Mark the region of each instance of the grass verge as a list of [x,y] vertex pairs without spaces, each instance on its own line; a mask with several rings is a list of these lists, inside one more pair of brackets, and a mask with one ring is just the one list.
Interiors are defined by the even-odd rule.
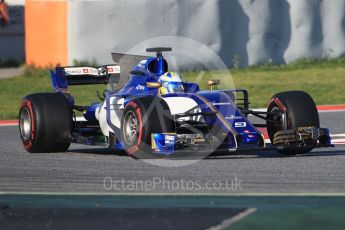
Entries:
[[[259,107],[266,107],[268,101],[272,95],[278,92],[289,90],[303,90],[311,94],[317,104],[345,104],[345,59],[333,59],[331,60],[302,60],[298,62],[287,65],[278,66],[270,65],[259,66],[242,69],[230,69],[235,87],[248,89],[252,108]],[[0,98],[2,102],[0,108],[0,119],[14,119],[18,117],[18,109],[22,99],[25,95],[36,92],[52,92],[48,69],[39,69],[28,67],[22,75],[14,78],[0,80]],[[102,92],[105,86],[101,85],[92,85],[88,86],[74,86],[70,87],[71,94],[75,96],[77,104],[83,105],[98,101],[96,90]],[[183,75],[186,80],[193,81],[197,74],[192,72],[188,72]],[[212,77],[210,73],[206,73],[202,79],[201,85],[205,88],[205,82]],[[228,79],[222,79],[223,82]]]
[[[39,69],[28,67],[22,75],[17,77],[6,79],[0,79],[0,98],[1,102],[0,111],[0,119],[14,119],[18,118],[19,107],[22,100],[24,96],[32,93],[45,92],[53,92],[51,85],[50,75],[48,69]],[[75,95],[75,100],[78,105],[85,105],[91,102],[99,101],[97,94],[97,90],[103,92],[105,85],[87,85],[85,86],[72,86],[69,88],[72,95]]]

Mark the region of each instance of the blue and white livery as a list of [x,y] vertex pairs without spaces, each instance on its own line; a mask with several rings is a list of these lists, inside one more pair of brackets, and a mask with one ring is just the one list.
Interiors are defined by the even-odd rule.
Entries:
[[[320,128],[318,117],[311,112],[302,117],[298,111],[301,105],[293,100],[291,95],[298,94],[304,106],[310,106],[312,111],[315,105],[308,94],[298,91],[283,92],[272,97],[266,112],[250,111],[247,91],[242,89],[211,90],[221,82],[217,80],[209,80],[210,90],[200,90],[199,85],[195,83],[184,82],[180,74],[169,70],[167,62],[161,53],[172,50],[166,47],[148,48],[147,52],[155,52],[156,56],[146,58],[133,67],[129,74],[121,72],[122,66],[117,64],[101,66],[97,68],[89,67],[57,67],[55,71],[51,71],[52,84],[56,95],[63,96],[69,109],[70,118],[62,118],[72,121],[70,126],[56,135],[55,143],[80,143],[85,144],[107,146],[116,150],[126,150],[129,155],[135,156],[142,154],[153,156],[158,156],[190,152],[207,151],[211,153],[219,151],[226,152],[233,152],[243,150],[277,150],[282,153],[291,154],[308,152],[317,147],[330,147],[330,139],[328,129]],[[69,92],[68,86],[85,84],[109,84],[98,102],[85,106],[76,105],[74,98]],[[32,138],[32,143],[28,144],[32,130],[23,126],[34,119],[38,126],[40,122],[30,110],[35,109],[38,100],[29,96],[25,99],[29,101],[21,108],[23,112],[21,134],[24,145],[28,151],[33,152],[41,150],[35,143],[40,141],[38,136]],[[253,124],[247,116],[255,116],[262,119],[263,123]],[[266,145],[263,128],[267,129],[272,145]],[[73,115],[75,110],[83,112],[84,119],[80,120]],[[57,105],[62,110],[66,110],[66,105]]]

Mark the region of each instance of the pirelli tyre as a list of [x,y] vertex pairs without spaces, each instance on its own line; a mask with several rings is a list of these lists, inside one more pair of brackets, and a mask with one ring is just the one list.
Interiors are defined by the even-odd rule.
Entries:
[[21,139],[26,150],[31,153],[54,152],[65,152],[69,147],[70,143],[67,142],[71,139],[72,119],[72,112],[65,96],[59,93],[38,93],[36,94],[32,94],[25,97],[20,107],[19,116],[19,130]]
[[[269,137],[274,146],[274,138],[275,134],[279,134],[283,131],[287,131],[296,130],[302,127],[314,127],[319,128],[320,126],[319,117],[317,109],[315,104],[312,98],[308,93],[301,91],[289,91],[285,92],[282,92],[274,95],[271,99],[268,106],[267,111],[270,115],[267,116],[267,129]],[[295,146],[287,147],[277,151],[283,154],[293,155],[296,154],[300,154],[310,152],[313,148],[313,143],[307,143],[306,142],[307,146],[299,146],[297,149]]]
[[175,132],[175,126],[174,121],[168,106],[165,101],[158,97],[149,96],[131,100],[125,107],[121,122],[121,138],[126,150],[127,154],[136,158],[151,158],[155,157],[152,153],[151,143],[152,139],[151,134],[156,133],[171,133]]

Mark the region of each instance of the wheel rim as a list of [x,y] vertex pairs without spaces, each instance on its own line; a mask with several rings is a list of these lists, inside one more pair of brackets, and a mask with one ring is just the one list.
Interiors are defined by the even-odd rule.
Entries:
[[124,121],[124,131],[123,129],[124,134],[124,138],[127,144],[129,145],[133,145],[136,140],[138,136],[139,128],[138,124],[138,120],[134,112],[133,111],[129,111],[126,115]]
[[273,134],[278,131],[282,130],[286,130],[287,128],[286,116],[285,112],[281,110],[281,109],[277,107],[273,107],[270,112],[274,114],[274,115],[271,116],[271,120],[272,120],[270,125],[271,130],[271,134]]
[[21,136],[24,141],[28,141],[30,139],[31,131],[31,118],[30,113],[28,109],[29,108],[24,107],[21,112],[20,117],[20,130]]

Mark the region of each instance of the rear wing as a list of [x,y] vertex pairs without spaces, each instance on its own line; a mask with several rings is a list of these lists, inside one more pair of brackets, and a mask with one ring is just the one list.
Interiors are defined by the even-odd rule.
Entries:
[[56,67],[55,74],[53,70],[50,70],[50,74],[52,82],[52,85],[55,91],[64,93],[68,92],[68,85],[79,85],[102,84],[106,84],[109,82],[109,78],[112,77],[112,81],[118,81],[120,77],[120,66],[115,64],[112,65],[105,65],[97,68],[93,67]]

